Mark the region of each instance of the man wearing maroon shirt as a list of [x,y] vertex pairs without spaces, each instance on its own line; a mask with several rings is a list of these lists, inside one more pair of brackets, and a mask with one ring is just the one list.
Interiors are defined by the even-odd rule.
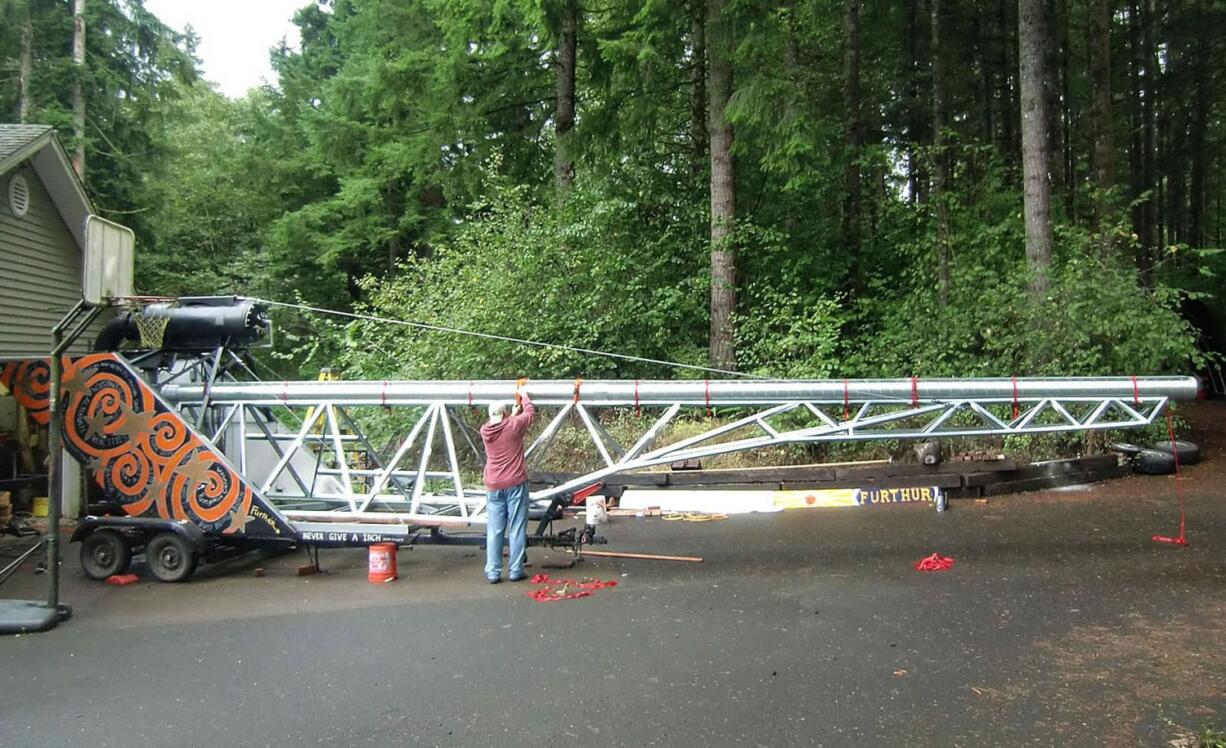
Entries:
[[485,575],[488,582],[494,584],[500,581],[504,538],[509,539],[508,578],[511,582],[523,580],[527,540],[528,492],[524,453],[523,438],[534,417],[535,407],[521,385],[515,392],[522,404],[522,413],[518,405],[513,415],[509,403],[496,402],[489,405],[489,420],[480,430],[487,457],[483,475],[484,483],[487,490],[487,537]]

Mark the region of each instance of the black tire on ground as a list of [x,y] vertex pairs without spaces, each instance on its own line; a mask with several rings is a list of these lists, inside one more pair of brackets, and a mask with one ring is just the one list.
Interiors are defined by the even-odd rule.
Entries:
[[132,556],[132,549],[124,536],[114,530],[97,530],[82,541],[80,552],[81,567],[87,577],[97,580],[102,580],[114,575],[122,573],[128,569]]
[[1121,453],[1127,456],[1131,457],[1142,451],[1144,447],[1135,444],[1123,442],[1118,442],[1110,445],[1109,448],[1112,451]]
[[[1200,450],[1198,445],[1188,441],[1176,440],[1174,443],[1174,453],[1177,455],[1180,465],[1190,465],[1197,464],[1200,460]],[[1165,442],[1157,442],[1152,445],[1152,449],[1169,453],[1173,452],[1171,442],[1167,441]]]
[[150,540],[145,549],[146,563],[153,574],[159,581],[173,583],[181,582],[189,578],[196,569],[199,562],[199,555],[183,537],[171,532],[160,532]]
[[1134,471],[1138,473],[1153,475],[1167,475],[1175,472],[1175,458],[1172,453],[1165,451],[1145,449],[1137,453],[1132,459]]

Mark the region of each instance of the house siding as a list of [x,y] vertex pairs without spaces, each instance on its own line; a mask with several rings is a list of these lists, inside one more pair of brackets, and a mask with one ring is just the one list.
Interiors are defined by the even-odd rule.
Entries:
[[[51,330],[81,298],[82,278],[82,259],[80,250],[36,173],[28,167],[20,167],[0,177],[0,321],[0,358],[24,358],[48,355]],[[30,189],[30,206],[26,216],[19,218],[11,212],[7,199],[9,182],[17,174],[24,176]],[[92,324],[69,349],[69,353],[78,354],[88,352],[102,324],[101,318]]]

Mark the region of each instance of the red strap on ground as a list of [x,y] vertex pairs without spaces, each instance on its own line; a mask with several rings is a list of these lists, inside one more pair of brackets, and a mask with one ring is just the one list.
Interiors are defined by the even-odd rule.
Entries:
[[140,580],[137,575],[129,573],[130,574],[114,575],[110,576],[105,580],[107,585],[124,586],[135,583]]
[[914,563],[915,570],[925,572],[942,571],[947,570],[952,567],[955,561],[953,557],[942,556],[936,552]]
[[918,377],[914,376],[911,379],[911,390],[912,406],[913,408],[918,407]]
[[1012,407],[1012,419],[1015,420],[1019,417],[1020,412],[1018,394],[1017,379],[1015,374],[1012,378],[1012,396],[1013,400]]
[[583,381],[582,378],[576,378],[574,385],[573,396],[573,402],[578,404],[580,397],[580,391],[581,385]]
[[641,410],[639,398],[639,381],[637,378],[634,382],[634,404],[636,417],[641,417]]
[[1183,546],[1187,546],[1186,528],[1185,500],[1181,477],[1180,465],[1173,428],[1173,419],[1168,406],[1166,417],[1171,450],[1175,460],[1175,478],[1176,488],[1179,504],[1179,533],[1177,537],[1158,535],[1152,535],[1152,541],[1173,544]]
[[529,580],[531,584],[539,585],[538,589],[525,593],[527,597],[539,602],[551,602],[563,600],[577,599],[590,596],[598,590],[617,586],[618,582],[614,580],[604,581],[592,578],[577,580],[551,577],[547,574],[542,573],[532,576]]
[[849,382],[847,378],[844,378],[843,383],[843,420],[845,421],[849,420],[850,415],[849,410]]
[[709,380],[704,380],[704,393],[706,408],[706,415],[709,419],[713,416],[710,401],[710,384]]

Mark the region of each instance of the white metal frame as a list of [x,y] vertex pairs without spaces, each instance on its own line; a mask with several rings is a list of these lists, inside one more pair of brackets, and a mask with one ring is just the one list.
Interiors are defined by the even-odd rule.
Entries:
[[[1195,398],[1198,384],[1193,378],[1161,377],[1086,379],[891,380],[799,382],[545,382],[530,385],[543,425],[525,452],[532,459],[543,457],[567,422],[587,438],[596,467],[571,481],[532,493],[533,500],[549,499],[611,475],[681,461],[796,443],[1004,436],[1142,427],[1151,424],[1172,399]],[[290,520],[341,522],[350,527],[401,524],[483,523],[486,497],[480,486],[465,486],[460,455],[467,448],[478,467],[485,459],[464,413],[513,396],[514,382],[220,382],[207,386],[177,379],[162,384],[161,394],[195,422],[211,425],[207,436],[234,458],[240,472],[249,477],[256,471],[247,458],[250,443],[268,441],[279,457],[271,472],[251,483]],[[602,412],[631,408],[643,413],[639,437],[627,448],[617,443],[600,421]],[[399,437],[377,450],[363,427],[362,409],[399,414]],[[669,439],[666,427],[683,417],[701,420],[708,428],[690,437]],[[703,420],[713,406],[721,408],[732,421]],[[314,467],[308,476],[302,469],[303,458]]]

